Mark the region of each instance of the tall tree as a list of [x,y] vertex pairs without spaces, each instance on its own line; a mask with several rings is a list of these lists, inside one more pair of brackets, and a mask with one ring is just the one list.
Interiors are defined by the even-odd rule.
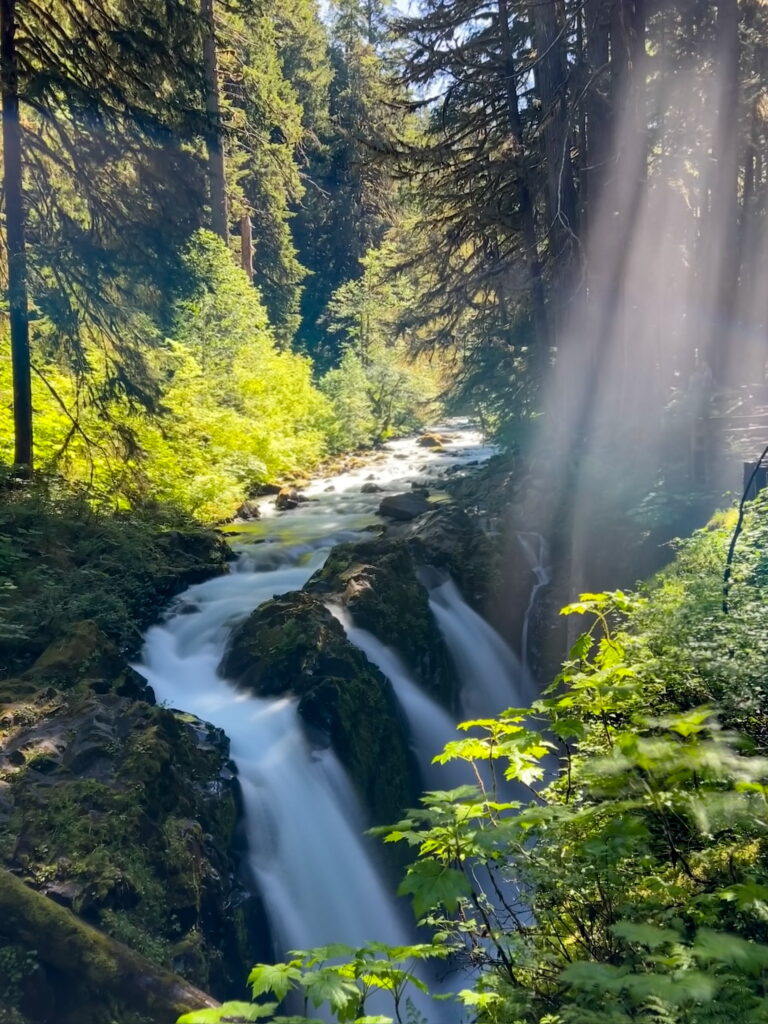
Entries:
[[34,5],[9,2],[2,4],[2,46],[0,54],[4,132],[3,165],[10,317],[15,373],[16,458],[20,465],[31,466],[30,338],[32,334],[76,369],[88,387],[89,345],[98,333],[105,373],[101,377],[106,394],[120,391],[149,404],[155,389],[142,350],[148,332],[137,321],[137,312],[161,315],[173,288],[180,244],[197,227],[200,204],[198,159],[192,143],[203,134],[202,91],[197,69],[199,18],[191,0],[170,6],[151,0],[129,5],[117,0],[42,0]]
[[23,471],[31,471],[33,459],[33,438],[27,273],[20,120],[18,57],[16,45],[17,20],[16,0],[0,0],[0,86],[2,91],[3,143],[3,181],[5,201],[6,242],[8,261],[8,289],[13,376],[13,408],[15,433],[15,465]]
[[222,120],[219,86],[219,77],[214,0],[200,0],[203,26],[203,62],[205,77],[206,110],[209,118],[208,132],[206,142],[208,154],[208,173],[212,230],[226,242],[228,238],[228,212]]

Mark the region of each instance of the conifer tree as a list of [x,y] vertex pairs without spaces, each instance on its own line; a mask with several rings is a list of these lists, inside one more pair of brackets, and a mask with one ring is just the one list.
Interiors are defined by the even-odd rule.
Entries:
[[0,67],[3,93],[5,210],[12,340],[15,374],[16,462],[29,468],[32,463],[29,334],[33,302],[36,331],[87,380],[88,360],[83,337],[90,331],[100,331],[108,392],[122,391],[146,403],[152,400],[153,385],[135,335],[129,330],[130,309],[160,310],[167,302],[180,243],[196,226],[200,205],[198,159],[190,143],[205,131],[197,58],[200,22],[190,0],[173,5],[147,0],[129,4],[116,0],[42,0],[34,4],[3,4]]

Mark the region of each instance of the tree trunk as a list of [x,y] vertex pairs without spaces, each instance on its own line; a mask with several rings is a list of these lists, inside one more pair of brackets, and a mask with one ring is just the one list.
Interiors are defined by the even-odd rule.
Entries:
[[539,256],[535,220],[534,200],[530,186],[528,169],[526,165],[523,133],[516,88],[515,61],[510,31],[507,0],[498,0],[499,33],[505,83],[505,96],[510,132],[515,143],[515,161],[518,171],[518,192],[523,242],[530,280],[533,320],[536,337],[537,361],[540,367],[544,365],[548,356],[550,342],[545,293],[541,262]]
[[587,115],[587,154],[586,159],[587,173],[585,206],[589,222],[593,221],[600,194],[607,177],[607,164],[610,154],[610,109],[608,95],[609,37],[611,0],[585,0],[584,13],[586,32],[586,44],[588,89],[585,99]]
[[241,218],[241,267],[245,272],[250,282],[253,282],[254,272],[253,260],[254,256],[252,226],[249,214],[244,214]]
[[542,109],[542,132],[547,184],[548,229],[553,260],[567,267],[570,263],[577,229],[576,216],[576,199],[570,150],[570,130],[568,119],[566,97],[567,82],[562,39],[563,29],[558,0],[542,0],[532,5],[535,47],[537,55],[536,82]]
[[228,217],[222,123],[219,90],[218,67],[214,11],[214,0],[201,0],[201,14],[204,24],[204,35],[203,50],[206,96],[206,110],[209,120],[207,141],[208,159],[208,174],[211,209],[211,229],[226,242],[228,238]]
[[16,43],[16,0],[0,0],[0,89],[2,93],[3,145],[3,180],[5,200],[6,243],[8,266],[8,290],[13,380],[13,406],[15,441],[15,464],[25,475],[30,473],[33,465],[33,436],[26,251],[22,172],[22,154]]
[[156,1024],[171,1024],[182,1013],[201,1008],[219,1006],[216,1001],[181,978],[153,964],[137,953],[85,923],[71,912],[25,884],[5,868],[0,868],[0,933],[36,950],[36,955],[41,962],[108,999],[113,999]]

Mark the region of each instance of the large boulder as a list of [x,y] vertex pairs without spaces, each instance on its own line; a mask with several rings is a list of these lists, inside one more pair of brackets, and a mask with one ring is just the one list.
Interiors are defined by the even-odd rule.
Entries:
[[395,495],[389,495],[382,500],[377,514],[400,521],[410,521],[428,512],[433,506],[421,492],[411,492]]
[[[83,620],[72,624],[67,635],[49,645],[18,682],[31,684],[33,688],[53,684],[62,688],[86,687],[98,693],[115,692],[121,695],[154,701],[152,695],[144,680],[128,665],[120,651],[93,620]],[[14,689],[18,684],[14,681],[5,681],[0,687],[0,700],[4,699],[4,691],[11,700],[22,690]]]
[[283,487],[276,496],[275,503],[277,509],[282,511],[296,508],[300,504],[309,500],[307,496],[294,487]]
[[309,580],[306,590],[334,598],[347,607],[356,625],[371,632],[381,641],[397,651],[410,669],[416,681],[436,700],[452,712],[458,710],[458,684],[453,664],[428,604],[428,594],[419,579],[419,568],[407,543],[402,538],[386,537],[338,545],[332,551],[323,567]]
[[342,627],[318,597],[303,591],[280,596],[258,608],[235,630],[221,664],[222,675],[262,697],[295,696],[311,742],[331,745],[349,774],[361,798],[376,823],[392,822],[415,799],[415,773],[408,748],[407,731],[389,682],[346,637]]
[[234,517],[236,521],[252,521],[260,518],[261,510],[259,502],[253,499],[247,499],[237,509]]
[[454,579],[465,598],[477,608],[482,609],[487,597],[498,581],[499,565],[498,545],[479,528],[475,520],[457,506],[446,505],[434,509],[405,527],[402,534],[417,564],[433,566],[446,572]]
[[444,438],[443,436],[431,433],[427,433],[420,436],[417,440],[417,444],[422,447],[431,449],[440,450],[443,448],[443,444],[445,440],[451,440],[448,438]]
[[[0,720],[0,861],[40,892],[98,928],[145,954],[157,965],[183,973],[192,982],[223,996],[237,988],[254,952],[253,944],[268,952],[264,911],[237,880],[239,868],[233,849],[238,820],[239,794],[224,733],[196,719],[112,693],[97,695],[48,688],[35,697],[4,706]],[[62,1021],[87,1020],[100,1024],[113,1021],[106,1008],[79,991],[80,977],[74,967],[71,975],[47,977],[61,1006],[78,1008],[81,1017],[62,1016]],[[6,937],[0,920],[0,948]]]

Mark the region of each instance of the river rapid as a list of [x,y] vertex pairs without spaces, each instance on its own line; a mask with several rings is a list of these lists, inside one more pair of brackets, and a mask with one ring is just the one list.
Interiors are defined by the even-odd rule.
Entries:
[[[371,842],[363,835],[367,819],[334,752],[313,747],[305,734],[294,699],[262,699],[238,689],[220,675],[218,668],[233,627],[265,600],[301,588],[325,560],[333,544],[365,536],[365,527],[381,521],[375,514],[384,494],[407,492],[415,481],[436,492],[447,470],[481,464],[495,452],[475,431],[455,422],[441,428],[452,438],[442,451],[420,447],[415,438],[391,441],[359,469],[312,481],[303,491],[310,500],[287,512],[276,511],[273,498],[263,501],[261,519],[232,538],[237,558],[228,574],[189,588],[172,606],[165,620],[148,631],[140,664],[135,666],[152,687],[158,700],[213,724],[228,734],[242,792],[249,864],[269,917],[276,955],[333,942],[360,945],[373,939],[393,945],[413,941],[413,923],[381,874]],[[494,714],[509,705],[521,706],[533,696],[531,678],[507,645],[463,600],[453,581],[443,580],[430,591],[430,606],[454,660],[462,686],[461,700],[464,717]],[[355,625],[345,610],[332,607],[351,640],[390,680],[409,725],[412,747],[427,788],[445,788],[471,781],[459,767],[433,767],[431,759],[456,734],[452,718],[415,684],[397,653]],[[363,486],[375,482],[385,493],[364,493]]]

